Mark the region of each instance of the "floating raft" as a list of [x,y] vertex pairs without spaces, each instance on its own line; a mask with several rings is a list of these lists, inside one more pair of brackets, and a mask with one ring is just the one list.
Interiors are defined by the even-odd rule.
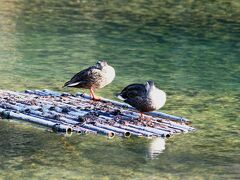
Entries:
[[63,93],[47,90],[27,90],[23,92],[0,91],[0,113],[2,117],[17,119],[39,124],[50,128],[56,132],[63,132],[69,134],[73,132],[85,134],[91,133],[92,134],[102,134],[106,135],[110,138],[117,136],[129,137],[132,136],[153,138],[151,137],[169,137],[176,134],[191,132],[196,129],[190,126],[190,122],[188,119],[167,114],[159,112],[154,112],[146,113],[144,120],[140,121],[139,118],[139,113],[132,107],[127,104],[105,99],[100,100],[102,101],[92,101],[90,96],[86,94],[78,93],[74,95],[67,93]]

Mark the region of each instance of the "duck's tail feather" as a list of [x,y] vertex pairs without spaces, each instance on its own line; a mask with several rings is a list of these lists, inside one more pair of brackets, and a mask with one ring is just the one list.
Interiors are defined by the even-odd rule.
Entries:
[[73,87],[79,84],[81,82],[77,82],[73,83],[70,81],[69,81],[65,83],[63,87],[63,88],[66,87]]
[[123,98],[121,93],[117,93],[116,96],[117,98],[124,101],[126,99]]

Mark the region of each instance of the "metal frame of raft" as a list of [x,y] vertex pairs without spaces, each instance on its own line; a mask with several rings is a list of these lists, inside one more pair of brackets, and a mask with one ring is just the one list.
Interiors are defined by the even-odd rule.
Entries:
[[132,107],[127,104],[107,99],[101,99],[101,101],[92,101],[89,95],[78,93],[74,95],[67,93],[63,93],[47,90],[27,90],[23,92],[0,91],[0,113],[2,117],[18,119],[34,123],[51,128],[56,132],[63,132],[69,134],[73,132],[80,133],[102,134],[106,135],[110,138],[112,138],[116,135],[126,137],[134,136],[141,137],[169,137],[175,134],[190,132],[196,130],[188,124],[191,122],[185,118],[175,116],[159,112],[150,112],[145,114],[145,120],[139,121],[139,113]]

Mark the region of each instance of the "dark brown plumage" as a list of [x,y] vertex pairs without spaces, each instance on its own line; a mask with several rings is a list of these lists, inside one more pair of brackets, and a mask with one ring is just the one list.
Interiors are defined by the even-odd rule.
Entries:
[[141,115],[143,112],[147,112],[159,109],[160,108],[164,105],[166,100],[166,96],[165,92],[155,87],[154,82],[152,81],[148,81],[144,84],[132,84],[127,86],[118,94],[118,98],[129,104],[134,107],[141,112]]

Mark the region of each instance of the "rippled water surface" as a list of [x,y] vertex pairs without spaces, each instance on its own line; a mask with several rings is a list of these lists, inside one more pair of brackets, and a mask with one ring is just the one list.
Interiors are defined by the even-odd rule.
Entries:
[[[86,179],[192,179],[240,179],[240,157],[240,106],[239,102],[240,98],[240,1],[236,0],[231,1],[223,0],[205,0],[199,1],[191,0],[177,1],[179,0],[157,1],[152,0],[112,1],[59,0],[55,1],[41,0],[0,0],[0,89],[20,90],[29,89],[49,89],[63,91],[62,86],[74,73],[95,63],[97,59],[106,59],[116,70],[117,76],[113,83],[96,93],[109,99],[124,86],[134,82],[144,82],[150,79],[155,81],[156,85],[167,93],[167,102],[161,111],[189,118],[198,131],[190,134],[179,135],[171,138],[165,142],[161,139],[152,140],[140,139],[123,139],[117,138],[110,140],[102,136],[83,136],[75,135],[69,138],[48,132],[41,128],[34,128],[28,124],[4,120],[0,121],[0,178],[13,179],[51,178]],[[65,90],[73,93],[78,90]]]

